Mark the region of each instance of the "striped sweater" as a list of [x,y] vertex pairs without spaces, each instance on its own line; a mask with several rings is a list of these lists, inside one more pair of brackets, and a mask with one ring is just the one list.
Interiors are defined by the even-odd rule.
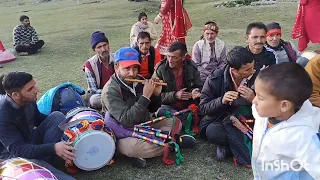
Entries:
[[14,46],[27,44],[34,44],[39,41],[37,34],[35,30],[32,26],[26,27],[25,27],[22,25],[17,25],[13,30],[13,36]]

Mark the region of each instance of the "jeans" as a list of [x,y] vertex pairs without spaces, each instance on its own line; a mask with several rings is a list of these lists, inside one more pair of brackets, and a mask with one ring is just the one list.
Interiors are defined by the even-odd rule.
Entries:
[[[63,132],[58,126],[64,119],[65,121],[65,116],[63,113],[55,111],[50,114],[33,132],[32,137],[32,143],[34,144],[38,144],[55,143],[60,142],[63,134]],[[56,157],[47,157],[43,159],[33,159],[29,160],[31,161],[50,170],[59,180],[61,179],[66,180],[74,180],[74,178],[68,175],[67,175],[50,165],[54,163],[54,158],[58,158]]]

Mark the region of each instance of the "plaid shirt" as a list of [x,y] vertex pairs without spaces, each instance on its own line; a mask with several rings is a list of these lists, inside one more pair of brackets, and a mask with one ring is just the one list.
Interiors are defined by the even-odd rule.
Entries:
[[87,80],[88,85],[88,89],[90,90],[92,94],[101,94],[102,90],[103,89],[98,89],[97,82],[93,73],[91,72],[86,68],[85,73]]
[[22,25],[17,25],[13,30],[13,36],[14,46],[27,44],[34,44],[39,41],[37,34],[35,30],[32,26],[26,27],[25,27]]

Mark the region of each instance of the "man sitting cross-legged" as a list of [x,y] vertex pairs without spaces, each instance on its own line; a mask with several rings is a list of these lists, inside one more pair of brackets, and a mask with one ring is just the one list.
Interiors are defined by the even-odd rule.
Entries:
[[114,73],[114,59],[113,54],[110,53],[110,45],[108,40],[104,33],[100,31],[95,31],[91,36],[91,46],[92,50],[96,52],[96,54],[84,63],[83,70],[86,76],[88,87],[86,96],[86,100],[89,102],[89,106],[94,109],[101,110],[102,106],[101,105],[101,95],[102,89],[107,82]]
[[192,54],[192,59],[197,65],[200,72],[200,76],[202,81],[205,82],[206,79],[211,73],[213,71],[217,68],[226,63],[226,43],[223,41],[217,38],[219,32],[219,28],[216,22],[211,21],[207,21],[209,22],[206,22],[203,28],[203,34],[201,37],[201,39],[194,44]]
[[33,162],[50,170],[58,179],[69,180],[75,179],[54,168],[51,164],[59,162],[58,156],[67,161],[71,161],[75,158],[74,149],[69,142],[60,142],[63,132],[58,126],[66,117],[60,112],[54,112],[47,116],[39,112],[36,103],[38,90],[31,74],[23,72],[12,72],[3,77],[2,86],[6,93],[6,94],[0,96],[0,142],[0,159],[8,159],[14,157],[19,157],[28,159]]
[[[119,122],[123,127],[132,129],[134,126],[150,120],[150,112],[154,112],[161,106],[161,93],[162,87],[154,83],[160,80],[156,79],[152,79],[148,80],[138,75],[139,65],[140,67],[138,52],[132,48],[124,47],[115,52],[115,73],[103,88],[102,95],[102,109],[104,113],[110,114],[112,118]],[[118,152],[129,157],[132,157],[133,165],[140,167],[146,167],[146,162],[144,158],[150,158],[160,156],[164,153],[164,148],[154,144],[132,137],[126,137],[117,140],[117,148]],[[152,124],[152,127],[155,128],[170,132],[174,126],[172,118],[168,118],[156,123]],[[143,84],[135,82],[128,82],[125,78],[145,80]],[[177,127],[177,134],[181,129],[181,125]],[[179,120],[176,121],[180,124]]]
[[250,166],[250,154],[248,149],[244,145],[244,137],[241,131],[232,126],[232,122],[236,127],[238,124],[230,120],[231,115],[236,117],[243,116],[246,118],[252,118],[251,107],[255,94],[252,88],[256,74],[254,68],[255,62],[246,48],[237,46],[230,50],[230,51],[227,55],[227,62],[228,64],[217,69],[207,78],[201,93],[201,98],[199,106],[201,113],[207,115],[200,121],[200,136],[205,139],[214,144],[217,145],[216,158],[220,160],[224,159],[228,154],[231,148],[233,155],[237,158],[238,164]]
[[38,52],[42,47],[44,45],[44,41],[43,40],[39,40],[37,34],[35,30],[31,25],[30,27],[30,20],[28,16],[22,15],[20,19],[21,24],[17,26],[13,29],[13,35],[14,45],[15,51],[19,53],[19,55],[23,55],[34,54]]
[[149,79],[152,75],[153,75],[156,64],[160,62],[161,60],[161,55],[158,49],[151,46],[151,38],[149,33],[147,32],[140,32],[137,37],[137,45],[135,48],[139,53],[139,61],[140,63],[139,74],[145,78]]
[[[200,78],[200,73],[197,68],[197,66],[191,59],[186,59],[186,55],[187,51],[186,45],[180,42],[174,42],[169,46],[168,51],[167,58],[162,61],[156,68],[154,76],[167,83],[167,86],[163,87],[161,97],[162,95],[162,105],[158,112],[158,116],[162,116],[167,111],[175,112],[184,109],[188,108],[191,104],[197,104],[200,97],[200,92],[202,88],[203,84]],[[185,117],[179,117],[183,119]]]

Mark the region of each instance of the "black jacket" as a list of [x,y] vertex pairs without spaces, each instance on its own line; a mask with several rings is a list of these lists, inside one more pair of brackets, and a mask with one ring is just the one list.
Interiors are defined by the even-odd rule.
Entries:
[[271,49],[266,49],[268,48],[263,47],[263,51],[261,53],[257,54],[253,54],[249,49],[249,47],[247,47],[248,50],[251,54],[252,55],[255,62],[255,69],[256,71],[260,71],[260,69],[264,66],[271,66],[276,64],[276,60],[275,55],[272,51]]
[[[219,68],[212,72],[212,73],[207,79],[202,89],[199,107],[201,113],[207,115],[200,121],[200,129],[201,129],[207,126],[212,122],[221,122],[227,116],[231,114],[235,106],[240,103],[242,104],[244,103],[250,105],[250,103],[246,102],[243,98],[239,98],[236,103],[232,103],[232,105],[226,104],[227,105],[222,104],[222,99],[224,95],[227,91],[232,91],[233,89],[232,81],[230,73],[229,74],[230,69],[230,65],[226,65]],[[248,87],[253,88],[255,78],[257,73],[248,81]]]
[[[176,92],[176,80],[172,70],[169,66],[167,60],[168,59],[165,59],[159,63],[154,73],[153,77],[157,77],[167,83],[167,86],[163,86],[162,91],[161,98],[162,96],[162,104],[169,105],[175,104],[176,100],[175,94]],[[183,88],[187,88],[187,91],[191,92],[193,89],[197,88],[201,91],[203,84],[202,80],[200,78],[200,73],[197,68],[197,65],[191,60],[187,60],[187,59],[183,61]]]
[[19,107],[11,102],[14,101],[7,95],[0,95],[0,140],[2,144],[0,144],[0,153],[1,151],[0,159],[7,159],[13,157],[21,157],[29,159],[34,159],[46,157],[55,155],[54,144],[32,144],[31,139],[33,128],[39,126],[44,120],[47,116],[40,113],[37,107],[36,103],[27,104],[23,107]]

